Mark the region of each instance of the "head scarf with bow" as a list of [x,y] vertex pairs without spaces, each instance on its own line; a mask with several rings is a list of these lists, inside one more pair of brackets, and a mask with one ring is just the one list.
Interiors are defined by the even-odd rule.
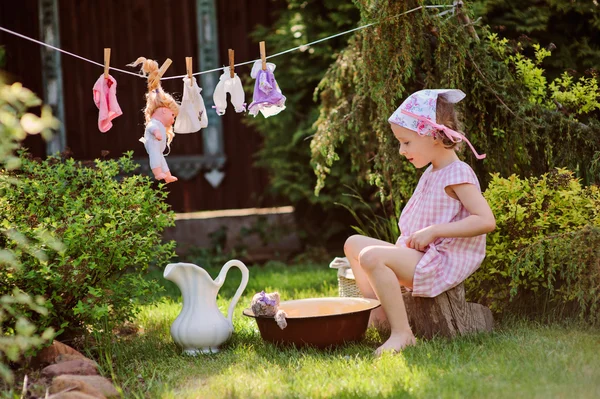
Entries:
[[466,95],[461,90],[453,89],[441,89],[437,90],[422,90],[411,94],[389,118],[388,122],[404,127],[410,130],[414,131],[423,136],[431,136],[438,132],[442,132],[451,141],[455,143],[465,141],[469,146],[478,160],[485,158],[485,154],[479,155],[475,150],[467,138],[462,134],[443,125],[436,122],[436,113],[438,96],[442,97],[451,103],[456,103],[462,100]]

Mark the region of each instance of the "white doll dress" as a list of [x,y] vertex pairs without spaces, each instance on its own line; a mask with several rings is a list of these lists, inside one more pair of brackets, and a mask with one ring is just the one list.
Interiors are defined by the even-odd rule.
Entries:
[[213,94],[214,107],[218,115],[224,115],[227,107],[227,93],[230,93],[230,99],[236,113],[246,112],[245,96],[240,78],[235,73],[233,78],[230,78],[230,72],[229,67],[225,67]]
[[204,102],[201,93],[202,89],[197,84],[196,79],[192,76],[191,80],[187,75],[183,79],[184,83],[183,96],[181,104],[179,108],[179,112],[174,125],[174,132],[178,134],[184,134],[198,132],[200,129],[208,126],[208,120]]

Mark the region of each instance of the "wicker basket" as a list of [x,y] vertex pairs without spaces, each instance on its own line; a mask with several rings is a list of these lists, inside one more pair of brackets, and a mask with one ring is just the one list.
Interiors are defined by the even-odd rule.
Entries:
[[342,276],[338,274],[338,289],[340,297],[358,297],[362,298],[363,297],[356,283],[354,278],[349,278]]

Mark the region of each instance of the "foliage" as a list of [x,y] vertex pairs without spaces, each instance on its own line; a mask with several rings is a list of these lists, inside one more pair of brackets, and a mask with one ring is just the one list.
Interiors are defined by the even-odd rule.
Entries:
[[[22,308],[27,311],[36,312],[42,315],[47,315],[48,311],[46,307],[44,307],[45,301],[43,297],[39,296],[34,299],[29,295],[15,288],[11,295],[4,295],[0,297],[0,380],[3,380],[10,384],[14,383],[14,378],[9,368],[5,363],[9,361],[15,362],[21,360],[21,357],[31,349],[40,347],[45,343],[52,339],[55,331],[51,328],[46,329],[41,335],[36,331],[37,327],[23,316]],[[10,320],[14,320],[14,325],[10,326],[4,326]]]
[[595,323],[600,321],[598,314],[600,302],[600,190],[598,186],[582,187],[580,181],[574,177],[572,172],[562,169],[556,169],[537,178],[520,178],[514,175],[503,179],[496,173],[484,195],[496,217],[497,229],[487,236],[487,256],[479,270],[466,282],[467,294],[471,299],[486,303],[493,311],[501,312],[508,309],[547,316],[551,311],[560,314],[576,310],[581,318]]
[[600,4],[596,1],[546,0],[525,1],[507,0],[475,0],[470,2],[476,15],[482,17],[482,22],[490,27],[493,31],[501,34],[512,41],[530,40],[535,43],[552,43],[556,48],[555,54],[544,63],[550,77],[555,78],[561,75],[567,69],[585,71],[591,68],[597,68],[600,64],[600,44],[597,39],[600,35]]
[[558,109],[562,112],[568,114],[587,114],[596,110],[600,110],[600,105],[597,79],[595,73],[591,78],[581,77],[574,84],[572,75],[565,71],[561,76],[556,78],[548,85],[544,70],[541,65],[545,58],[551,55],[550,51],[535,43],[531,45],[534,50],[534,59],[530,59],[521,53],[526,46],[519,42],[516,43],[517,51],[509,47],[507,38],[499,39],[497,34],[489,34],[488,38],[490,47],[504,60],[506,64],[514,67],[516,74],[529,92],[528,102],[535,104],[541,104],[548,109]]
[[[0,174],[0,207],[5,213],[1,228],[8,233],[1,244],[14,252],[23,267],[15,271],[0,270],[0,294],[6,294],[11,287],[46,297],[47,316],[30,315],[32,320],[41,327],[54,326],[60,333],[64,330],[72,331],[87,327],[93,330],[132,318],[145,297],[157,289],[156,283],[146,281],[142,277],[149,264],[165,265],[173,255],[174,242],[161,243],[161,235],[165,227],[174,225],[174,215],[164,201],[167,192],[155,190],[149,178],[138,175],[118,177],[137,168],[130,153],[117,160],[98,160],[84,164],[67,157],[53,156],[43,160],[33,160],[21,153],[21,170]],[[38,256],[33,256],[27,245],[28,241],[47,235],[51,232],[64,244],[64,248],[46,245]],[[19,178],[19,190],[13,190],[6,180],[13,176]]]
[[399,236],[399,228],[397,215],[399,212],[398,208],[392,206],[392,210],[388,211],[382,202],[378,201],[367,202],[363,197],[361,197],[359,192],[350,188],[351,194],[345,194],[351,196],[358,201],[359,206],[351,207],[345,204],[339,204],[351,214],[358,226],[352,226],[353,231],[361,235],[366,236],[392,243],[396,242]]
[[[317,197],[313,195],[315,177],[310,166],[310,138],[316,133],[314,123],[319,115],[318,106],[314,98],[314,90],[328,67],[335,59],[340,49],[346,45],[349,35],[331,39],[272,60],[278,65],[276,76],[279,85],[286,98],[286,110],[275,116],[267,119],[259,115],[248,122],[256,128],[264,139],[263,147],[257,154],[257,165],[269,170],[271,192],[288,203],[294,205],[296,222],[299,228],[299,236],[309,244],[320,244],[341,233],[346,234],[351,219],[345,211],[333,203],[338,202],[351,206],[352,198],[339,195],[346,185],[352,185],[356,179],[351,174],[332,172],[330,186]],[[280,11],[276,22],[270,27],[258,26],[253,35],[257,41],[269,36],[269,52],[274,53],[314,41],[353,27],[358,19],[358,11],[350,2],[339,0],[318,1],[314,0],[285,0],[286,7]],[[253,90],[253,79],[247,86],[249,93]],[[348,155],[342,152],[340,156],[349,162]]]
[[[411,194],[417,179],[417,174],[409,163],[399,157],[396,143],[387,123],[388,117],[408,94],[424,88],[453,87],[461,89],[468,95],[459,105],[466,132],[474,146],[488,155],[486,160],[470,162],[486,188],[491,171],[505,176],[515,173],[521,176],[541,175],[555,166],[563,166],[575,171],[588,184],[598,178],[591,172],[593,156],[600,150],[598,110],[573,118],[543,104],[530,103],[531,89],[525,85],[521,76],[494,49],[498,44],[488,39],[476,41],[455,17],[437,17],[434,11],[423,10],[399,17],[395,17],[411,8],[412,4],[397,2],[375,7],[372,2],[356,1],[362,16],[361,24],[376,20],[383,21],[371,28],[357,31],[320,83],[321,112],[317,125],[317,131],[311,143],[313,167],[318,176],[317,193],[322,189],[332,170],[340,168],[360,181],[375,184],[379,189],[383,200],[393,198],[395,203],[404,204]],[[350,153],[350,162],[339,157],[339,152]],[[487,28],[480,28],[480,37],[490,37]],[[465,153],[466,161],[475,160],[470,153]]]
[[561,104],[561,108],[564,106],[574,110],[578,114],[588,113],[596,109],[600,109],[600,103],[598,100],[598,86],[596,78],[581,78],[573,85],[573,78],[565,71],[561,77],[557,78],[550,84],[549,88],[552,93],[552,100]]
[[58,121],[53,117],[49,106],[43,106],[41,112],[41,117],[27,111],[29,108],[36,107],[41,105],[41,100],[36,97],[34,93],[23,87],[19,82],[8,86],[0,81],[0,164],[7,169],[14,169],[19,167],[19,158],[13,154],[19,147],[22,140],[29,134],[41,134],[46,140],[52,135],[52,129],[58,128]]
[[[4,280],[0,278],[0,355],[0,379],[12,384],[14,378],[6,362],[14,362],[20,360],[28,351],[38,348],[52,338],[54,332],[51,328],[43,330],[38,328],[26,317],[33,312],[43,315],[47,313],[43,298],[39,296],[33,298],[27,293],[17,289],[11,290]],[[48,108],[42,108],[42,118],[27,112],[29,108],[39,106],[42,102],[29,90],[24,88],[18,83],[11,85],[4,84],[0,78],[0,172],[13,169],[19,166],[19,159],[13,155],[13,151],[19,146],[19,142],[25,138],[27,134],[41,133],[45,138],[49,137],[52,129],[57,127],[58,121],[52,117]],[[0,260],[1,274],[9,274],[19,271],[21,266],[12,250],[0,245]],[[9,190],[16,190],[11,185],[19,181],[11,180],[1,184]],[[6,231],[4,226],[0,226],[0,244]],[[34,246],[30,246],[33,256],[41,256]],[[0,66],[3,62],[4,49],[0,47]],[[4,224],[4,216],[6,209],[1,205],[2,217],[0,221]],[[11,230],[13,236],[17,236],[17,231]]]

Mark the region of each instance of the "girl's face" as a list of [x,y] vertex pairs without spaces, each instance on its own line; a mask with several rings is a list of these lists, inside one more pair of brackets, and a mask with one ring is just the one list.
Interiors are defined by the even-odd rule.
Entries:
[[437,143],[432,136],[422,136],[411,130],[401,126],[392,123],[391,128],[400,145],[399,153],[403,156],[417,168],[421,168],[431,163],[434,157]]

